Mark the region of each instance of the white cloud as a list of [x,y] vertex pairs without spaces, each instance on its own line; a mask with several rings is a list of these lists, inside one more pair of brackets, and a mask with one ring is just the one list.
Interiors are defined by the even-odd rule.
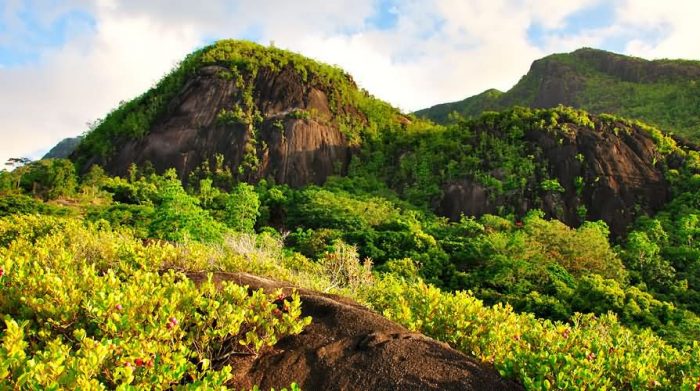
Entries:
[[[614,25],[571,33],[566,31],[567,17],[602,0],[429,0],[402,1],[395,3],[396,25],[388,29],[375,29],[366,20],[375,13],[376,0],[313,0],[301,2],[278,0],[205,1],[194,4],[182,1],[92,0],[73,0],[54,7],[40,7],[37,0],[31,8],[43,11],[38,20],[48,25],[68,7],[83,7],[93,15],[96,29],[88,34],[74,35],[61,48],[41,48],[40,62],[19,67],[0,67],[0,161],[50,147],[62,138],[79,134],[86,129],[85,123],[103,116],[121,100],[129,99],[148,88],[190,51],[208,39],[228,37],[253,37],[264,43],[274,40],[277,46],[290,49],[347,69],[361,86],[404,110],[412,110],[447,101],[461,99],[489,88],[509,89],[527,70],[532,61],[553,51],[568,51],[583,46],[598,46],[615,37],[628,37],[626,53],[645,57],[677,57],[700,58],[700,24],[693,20],[700,12],[700,3],[694,0],[677,0],[673,5],[652,0],[621,0],[615,4],[617,19]],[[17,37],[23,28],[14,11],[28,4],[17,0],[8,0],[4,8],[0,5],[0,22],[15,34],[0,35],[0,46],[11,37]],[[534,23],[558,32],[544,37],[539,48],[527,39],[528,30]],[[652,40],[639,38],[653,35],[654,31],[665,32]]]
[[620,24],[630,30],[643,29],[649,31],[656,31],[658,35],[665,32],[660,40],[637,38],[630,41],[625,49],[627,53],[647,58],[683,58],[700,59],[700,24],[697,19],[700,14],[700,2],[693,0],[677,0],[672,3],[649,0],[626,0],[618,7],[619,20]]
[[146,17],[126,18],[113,18],[105,14],[105,7],[96,7],[97,30],[91,35],[72,40],[63,47],[44,52],[39,62],[30,66],[20,67],[6,67],[0,71],[0,83],[3,87],[0,97],[0,122],[3,142],[0,146],[0,160],[41,151],[50,147],[63,138],[77,135],[86,130],[86,123],[103,116],[121,100],[126,100],[141,93],[177,63],[179,59],[200,43],[200,36],[192,29],[180,29],[164,30],[153,24]]

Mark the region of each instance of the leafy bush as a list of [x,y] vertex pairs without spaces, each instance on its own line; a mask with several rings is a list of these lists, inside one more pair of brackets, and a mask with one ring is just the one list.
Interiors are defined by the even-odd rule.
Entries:
[[361,293],[368,302],[385,316],[411,329],[448,343],[461,351],[475,355],[483,361],[493,363],[502,376],[517,378],[528,389],[640,389],[653,388],[673,390],[680,389],[693,390],[700,376],[700,344],[696,342],[682,350],[675,349],[649,331],[634,332],[620,325],[613,314],[600,316],[576,314],[568,324],[535,318],[532,314],[516,314],[509,305],[484,306],[482,302],[465,292],[447,293],[422,282],[406,281],[388,274]]
[[154,215],[154,207],[147,205],[137,205],[116,203],[111,205],[95,207],[90,208],[86,216],[86,220],[96,222],[100,220],[104,220],[114,227],[123,227],[132,229],[135,236],[143,238],[149,237],[150,229]]
[[0,387],[5,388],[43,388],[160,387],[216,388],[225,384],[231,377],[231,358],[237,355],[257,354],[285,335],[299,333],[310,320],[301,317],[299,295],[265,294],[260,290],[249,295],[247,288],[224,282],[218,288],[211,279],[197,286],[182,273],[171,271],[161,274],[152,269],[159,266],[157,259],[170,256],[166,247],[146,247],[118,233],[91,226],[85,227],[76,220],[61,220],[39,217],[17,217],[0,220],[0,231],[14,239],[0,248],[3,274],[0,278],[0,310],[4,315],[4,323],[0,328]]
[[21,187],[27,192],[47,200],[74,194],[77,186],[77,178],[74,166],[72,162],[66,159],[46,159],[33,162],[19,169],[23,172],[20,178]]
[[548,179],[542,181],[541,186],[542,190],[546,191],[559,192],[564,192],[565,190],[561,185],[557,179]]
[[7,216],[14,214],[30,214],[34,213],[51,214],[62,214],[66,210],[46,204],[32,197],[20,194],[5,194],[0,196],[0,217]]
[[224,226],[210,216],[208,212],[199,207],[199,201],[186,193],[177,179],[167,175],[160,189],[160,204],[156,207],[150,227],[150,236],[173,241],[183,241],[187,239],[191,239],[209,242],[221,242],[223,238]]
[[259,215],[260,203],[259,197],[252,186],[244,183],[240,183],[233,189],[228,198],[225,208],[224,221],[231,228],[240,232],[253,232],[256,221]]

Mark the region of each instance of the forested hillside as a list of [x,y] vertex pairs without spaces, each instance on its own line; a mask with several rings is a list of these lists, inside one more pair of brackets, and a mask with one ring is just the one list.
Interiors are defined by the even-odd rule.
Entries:
[[[355,300],[405,327],[444,342],[529,389],[697,389],[700,378],[700,153],[677,142],[653,125],[610,115],[596,115],[563,106],[547,109],[513,108],[439,125],[401,112],[358,89],[348,74],[296,54],[239,41],[222,41],[193,53],[153,89],[114,110],[87,133],[71,159],[45,159],[0,172],[0,305],[6,318],[0,329],[0,385],[8,387],[74,387],[160,384],[164,387],[235,387],[243,379],[240,356],[264,357],[286,336],[298,335],[312,320],[301,315],[304,305],[297,294],[279,296],[230,284],[197,286],[187,276],[195,272],[244,272]],[[303,388],[311,379],[294,379]]]
[[535,108],[554,107],[561,104],[583,109],[596,114],[609,113],[632,119],[641,120],[694,142],[700,141],[700,62],[685,60],[660,60],[650,61],[595,49],[585,48],[570,53],[550,55],[534,62],[529,71],[516,85],[506,92],[492,90],[455,102],[441,104],[415,112],[420,116],[442,123],[446,122],[451,113],[456,112],[464,116],[476,116],[486,110],[502,110],[516,105]]

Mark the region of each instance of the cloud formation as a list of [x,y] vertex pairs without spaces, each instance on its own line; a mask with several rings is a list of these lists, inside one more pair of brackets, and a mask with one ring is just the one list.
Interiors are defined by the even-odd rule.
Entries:
[[690,0],[659,2],[652,0],[621,0],[611,3],[595,0],[476,0],[355,0],[294,2],[279,0],[213,0],[194,4],[179,1],[95,0],[69,0],[61,2],[34,0],[7,0],[0,8],[0,154],[0,161],[15,156],[37,157],[61,139],[85,132],[87,123],[102,117],[122,100],[130,99],[149,88],[191,50],[219,38],[244,38],[292,50],[347,69],[361,86],[405,111],[409,111],[479,93],[488,88],[508,89],[526,72],[532,61],[549,53],[574,50],[582,46],[601,47],[647,58],[668,57],[700,58],[700,26],[692,17],[700,13],[700,3]]

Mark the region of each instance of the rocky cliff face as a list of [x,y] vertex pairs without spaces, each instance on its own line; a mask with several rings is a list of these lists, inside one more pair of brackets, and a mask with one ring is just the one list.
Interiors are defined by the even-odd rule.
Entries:
[[[541,177],[533,181],[526,196],[515,201],[514,209],[520,213],[536,208],[572,226],[577,226],[585,215],[586,220],[604,220],[609,226],[612,233],[617,236],[624,234],[627,227],[641,213],[652,213],[660,209],[669,198],[668,187],[662,171],[663,161],[651,136],[644,131],[622,123],[603,124],[596,120],[595,128],[567,123],[566,131],[545,132],[539,129],[525,131],[524,140],[528,151],[546,163],[549,178],[554,179],[562,186],[560,190],[545,190],[540,187]],[[514,200],[492,194],[485,186],[468,179],[446,183],[443,188],[444,195],[438,206],[438,212],[457,220],[461,214],[478,216],[488,213],[496,213],[501,206]]]
[[217,154],[223,156],[227,166],[242,179],[252,181],[267,178],[294,186],[323,182],[329,175],[345,173],[350,156],[350,150],[345,137],[340,131],[329,105],[328,97],[322,89],[302,82],[301,77],[293,68],[287,67],[277,72],[262,69],[252,81],[252,96],[255,109],[262,117],[255,125],[241,118],[226,118],[226,113],[246,105],[244,94],[246,86],[224,76],[230,70],[221,66],[212,65],[202,67],[186,83],[179,94],[168,104],[167,114],[155,121],[150,132],[144,138],[127,141],[103,162],[97,156],[85,164],[103,163],[111,173],[124,175],[132,163],[139,165],[149,162],[159,171],[174,167],[183,178],[207,159],[212,164]]

